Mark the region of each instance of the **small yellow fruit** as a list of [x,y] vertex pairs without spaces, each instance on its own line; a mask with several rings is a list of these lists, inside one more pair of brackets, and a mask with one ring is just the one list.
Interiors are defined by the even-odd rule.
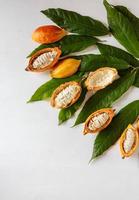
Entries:
[[65,78],[70,76],[76,73],[80,65],[81,61],[82,60],[79,60],[71,58],[66,58],[68,59],[65,59],[59,62],[55,67],[51,74],[52,77],[55,78]]

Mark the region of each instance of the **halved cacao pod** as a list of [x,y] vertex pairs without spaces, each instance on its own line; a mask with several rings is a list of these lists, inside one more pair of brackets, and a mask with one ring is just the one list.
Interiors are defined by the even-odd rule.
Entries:
[[90,115],[85,122],[84,128],[84,132],[83,132],[84,134],[91,133],[96,133],[101,131],[107,127],[109,125],[113,118],[115,114],[115,110],[114,110],[111,108],[105,108],[98,110]]
[[66,35],[67,35],[67,30],[66,32],[63,28],[62,30],[61,28],[54,25],[44,25],[46,26],[41,26],[36,29],[32,34],[32,39],[37,42],[41,44],[45,44],[43,43],[48,44],[53,43],[60,40],[61,39]]
[[41,50],[37,52],[30,58],[29,63],[26,69],[24,70],[28,71],[37,72],[42,72],[52,69],[56,63],[57,63],[60,56],[62,52],[61,51],[58,47],[53,47],[55,48],[46,48]]
[[104,68],[100,68],[93,72],[90,72],[88,77],[86,81],[85,82],[86,85],[88,90],[93,90],[94,92],[104,88],[109,85],[115,80],[118,78],[118,73],[116,69],[114,68],[106,67],[102,67]]
[[132,125],[130,123],[127,128],[124,131],[120,138],[120,143],[119,141],[121,156],[122,154],[122,158],[129,157],[134,153],[138,146],[139,142],[139,137],[137,129]]
[[79,83],[78,83],[74,81],[69,81],[71,82],[67,82],[63,84],[62,84],[53,92],[50,103],[51,103],[51,106],[58,108],[66,108],[70,106],[76,102],[79,98],[81,94],[82,89]]

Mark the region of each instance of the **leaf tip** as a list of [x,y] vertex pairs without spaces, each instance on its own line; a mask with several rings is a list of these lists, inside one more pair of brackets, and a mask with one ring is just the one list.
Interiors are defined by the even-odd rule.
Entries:
[[73,128],[78,125],[76,122],[70,127]]
[[93,160],[92,161],[92,156],[88,163],[89,166],[91,164]]
[[39,11],[44,14],[44,10]]
[[31,54],[28,54],[30,55],[26,56],[27,59],[30,58]]
[[91,159],[89,160],[88,165],[90,165],[95,161],[95,157],[92,155]]
[[32,102],[32,100],[30,99],[26,102],[27,104]]
[[78,122],[78,121],[77,119],[72,127],[74,127],[80,124],[82,122]]
[[60,126],[63,122],[64,121],[60,120],[58,122],[58,126]]

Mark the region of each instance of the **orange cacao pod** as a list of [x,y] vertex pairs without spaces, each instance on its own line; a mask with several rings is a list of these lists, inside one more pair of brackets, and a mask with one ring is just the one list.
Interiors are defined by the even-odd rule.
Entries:
[[52,43],[58,41],[64,37],[67,33],[65,30],[53,25],[47,25],[45,26],[41,26],[39,27],[33,32],[32,37],[33,40],[41,44],[45,44],[43,43],[47,44]]
[[71,81],[60,85],[53,93],[51,99],[51,106],[57,108],[66,108],[70,106],[76,102],[79,98],[81,94],[82,90],[82,89],[79,83],[75,81]]
[[98,110],[90,115],[87,119],[85,123],[84,130],[84,134],[91,133],[96,133],[101,131],[107,127],[109,125],[113,118],[115,114],[115,110],[114,110],[111,108],[104,108],[99,110]]
[[56,63],[57,63],[59,58],[61,54],[61,50],[57,47],[53,47],[55,48],[46,48],[41,50],[37,52],[30,58],[29,63],[25,70],[28,71],[38,72],[42,72],[52,69]]

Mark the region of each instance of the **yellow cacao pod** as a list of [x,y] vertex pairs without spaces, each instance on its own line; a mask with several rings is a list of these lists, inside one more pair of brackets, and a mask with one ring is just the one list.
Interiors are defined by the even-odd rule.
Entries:
[[129,124],[127,128],[124,131],[120,138],[120,142],[119,142],[121,154],[122,156],[122,158],[129,157],[135,152],[139,144],[139,136],[138,131],[133,125]]
[[61,61],[57,64],[52,72],[51,71],[51,76],[54,78],[65,78],[70,76],[76,73],[80,65],[81,61],[76,59],[70,58],[66,58],[68,59],[65,59]]

